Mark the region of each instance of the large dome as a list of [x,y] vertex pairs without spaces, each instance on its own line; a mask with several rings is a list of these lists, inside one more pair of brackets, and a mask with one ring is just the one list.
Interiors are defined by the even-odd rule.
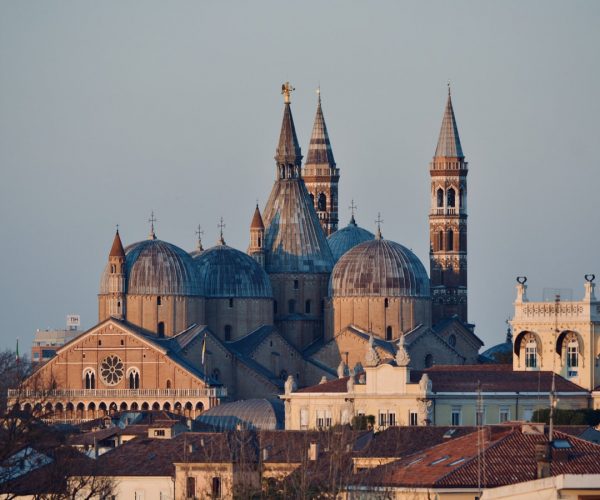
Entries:
[[239,297],[272,298],[273,294],[270,281],[265,271],[254,259],[242,252],[226,245],[221,244],[204,251],[193,260],[197,266],[198,279],[202,285],[206,297],[219,297],[228,298]]
[[405,297],[419,297],[430,298],[429,278],[423,264],[413,252],[398,243],[382,239],[376,239],[357,245],[342,256],[334,267],[330,281],[330,293],[332,297],[360,297],[364,296]]
[[374,234],[358,226],[355,221],[354,217],[352,217],[349,224],[345,227],[335,232],[328,237],[327,240],[335,261],[337,262],[344,253],[361,243],[372,240],[375,238]]
[[[191,296],[203,296],[193,259],[187,252],[172,244],[156,239],[150,239],[132,244],[125,248],[126,258],[127,293],[133,295],[168,295]],[[107,265],[103,274],[100,287],[100,294],[110,293],[109,284],[110,265]]]
[[250,430],[275,430],[284,428],[285,415],[283,402],[278,399],[247,399],[218,405],[206,411],[196,418],[196,422],[200,423],[214,431],[219,431],[234,430],[240,428]]

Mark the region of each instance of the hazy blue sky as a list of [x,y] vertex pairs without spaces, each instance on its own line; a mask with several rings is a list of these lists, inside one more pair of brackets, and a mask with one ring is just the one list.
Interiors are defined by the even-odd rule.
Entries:
[[147,237],[150,210],[157,212],[157,236],[192,251],[196,224],[203,224],[205,247],[215,244],[219,217],[224,216],[227,243],[245,251],[255,200],[264,206],[275,176],[274,155],[282,113],[281,83],[289,79],[296,88],[292,105],[299,138],[306,153],[316,105],[315,87],[321,84],[324,111],[340,173],[340,222],[345,225],[350,215],[346,208],[355,198],[358,224],[373,230],[376,213],[382,212],[384,236],[412,248],[428,267],[429,162],[434,152],[446,97],[446,82],[450,80],[461,139],[469,165],[469,315],[488,346],[504,339],[504,320],[511,315],[516,275],[528,275],[531,298],[541,297],[543,287],[573,288],[573,298],[581,298],[585,273],[600,273],[598,218],[600,106],[600,2],[488,2],[478,1],[352,2],[64,1],[0,1],[0,347],[14,347],[16,336],[27,351],[36,328],[63,327],[66,313],[80,313],[87,328],[97,320],[97,287],[118,222],[125,244]]

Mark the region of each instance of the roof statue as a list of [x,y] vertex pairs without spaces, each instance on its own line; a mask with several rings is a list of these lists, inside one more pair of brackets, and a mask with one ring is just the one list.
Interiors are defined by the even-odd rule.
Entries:
[[323,375],[319,383],[319,384],[323,384],[327,382],[328,381],[326,376],[324,375]]
[[419,385],[421,392],[426,393],[431,392],[432,388],[432,382],[430,378],[427,373],[423,373],[423,374],[419,382]]
[[291,82],[285,82],[282,86],[281,93],[284,97],[284,103],[289,104],[291,101],[291,93],[295,90],[290,83]]
[[297,389],[297,384],[295,379],[293,375],[289,374],[285,382],[284,388],[285,390],[285,394],[289,394],[296,391]]
[[405,337],[403,333],[399,339],[397,344],[398,348],[395,356],[395,360],[397,365],[403,367],[408,366],[410,362],[410,357],[405,347]]
[[345,362],[342,360],[338,366],[337,371],[338,378],[343,378],[346,376],[347,368]]
[[347,392],[350,393],[354,392],[354,387],[355,383],[354,379],[354,375],[351,374],[348,379],[347,384]]
[[367,367],[374,367],[378,365],[380,361],[379,356],[374,346],[374,338],[372,334],[370,334],[369,339],[368,345],[367,352],[365,356],[365,363]]

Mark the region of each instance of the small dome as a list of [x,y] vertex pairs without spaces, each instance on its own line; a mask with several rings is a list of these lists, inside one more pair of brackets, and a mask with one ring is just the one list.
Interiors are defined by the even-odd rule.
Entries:
[[218,405],[206,411],[196,418],[196,422],[204,425],[215,431],[233,430],[240,428],[251,430],[275,430],[284,428],[284,406],[282,401],[277,399],[272,400],[262,399],[247,399]]
[[219,297],[228,298],[237,297],[272,298],[273,294],[271,284],[268,276],[262,267],[253,258],[242,252],[226,245],[220,244],[204,251],[194,259],[197,269],[198,278],[203,288],[206,297]]
[[405,247],[397,243],[382,239],[377,239],[357,245],[340,258],[333,270],[330,281],[330,296],[337,297],[385,296],[392,297],[417,297],[430,298],[429,279],[427,273],[422,263],[414,253]]
[[[202,291],[200,287],[193,259],[187,252],[172,244],[156,239],[150,239],[132,244],[125,248],[126,260],[127,294],[136,295],[162,295],[203,296]],[[109,280],[110,266],[107,265],[103,274],[100,287],[100,294],[110,293]]]
[[337,262],[342,255],[352,248],[361,243],[375,239],[375,235],[359,226],[358,227],[353,216],[350,223],[345,227],[335,232],[328,237],[327,240],[335,261]]

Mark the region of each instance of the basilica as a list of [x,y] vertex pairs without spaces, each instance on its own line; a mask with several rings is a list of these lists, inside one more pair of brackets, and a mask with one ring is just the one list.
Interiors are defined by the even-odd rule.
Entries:
[[400,344],[410,356],[412,369],[421,370],[437,365],[465,365],[477,363],[481,343],[467,317],[467,163],[463,152],[449,90],[435,153],[430,164],[429,271],[408,246],[384,238],[379,225],[373,233],[357,225],[354,213],[346,227],[339,228],[338,192],[341,170],[335,162],[319,94],[314,124],[304,163],[292,114],[291,85],[283,84],[283,117],[276,150],[273,188],[265,206],[249,212],[249,244],[245,252],[227,245],[222,234],[216,246],[205,249],[200,241],[192,253],[158,238],[153,224],[147,240],[124,245],[125,237],[117,229],[100,282],[98,297],[98,324],[64,346],[30,378],[20,398],[65,418],[90,419],[118,410],[153,409],[175,410],[192,417],[225,400],[273,397],[284,392],[285,383],[301,388],[362,371],[369,352],[383,362],[396,359]]

